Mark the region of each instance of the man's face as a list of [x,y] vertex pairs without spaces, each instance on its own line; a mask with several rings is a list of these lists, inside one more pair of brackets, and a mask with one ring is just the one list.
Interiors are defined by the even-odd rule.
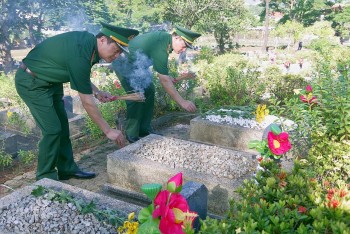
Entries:
[[175,36],[173,39],[172,45],[173,49],[174,52],[178,54],[182,53],[182,52],[186,51],[187,47],[185,42],[184,39],[179,36]]
[[115,43],[108,43],[107,39],[104,37],[102,37],[99,44],[98,49],[99,56],[107,62],[111,62],[117,58],[122,52],[122,49]]

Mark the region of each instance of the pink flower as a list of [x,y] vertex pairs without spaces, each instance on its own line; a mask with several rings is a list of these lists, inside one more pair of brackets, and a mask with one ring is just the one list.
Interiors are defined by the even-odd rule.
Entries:
[[311,85],[307,85],[306,88],[306,93],[311,93],[312,92],[312,88]]
[[184,221],[185,217],[184,213],[188,211],[189,207],[185,198],[181,194],[177,193],[170,193],[167,189],[159,192],[154,201],[154,205],[155,209],[152,214],[152,218],[156,218],[160,217],[159,229],[162,234],[183,234],[182,226]]
[[180,172],[168,180],[167,186],[167,190],[172,193],[177,193],[181,191],[183,182],[182,173],[183,172]]
[[291,149],[291,144],[289,141],[288,136],[289,138],[288,133],[284,132],[281,133],[277,135],[270,131],[268,134],[268,145],[271,152],[276,155],[281,155],[287,152]]

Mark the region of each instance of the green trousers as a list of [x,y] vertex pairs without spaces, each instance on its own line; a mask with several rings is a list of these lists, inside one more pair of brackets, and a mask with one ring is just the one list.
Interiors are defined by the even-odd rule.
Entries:
[[63,97],[63,84],[59,83],[50,83],[33,77],[20,68],[16,73],[15,80],[16,90],[27,106],[34,118],[37,125],[41,129],[42,135],[39,145],[38,165],[37,166],[36,179],[48,178],[56,180],[58,179],[58,174],[62,175],[76,172],[79,168],[74,161],[72,147],[70,139],[68,119],[64,106]]
[[[153,117],[154,106],[155,94],[155,87],[153,83],[152,83],[144,90],[145,102],[126,101],[127,108],[126,121],[127,125],[125,129],[128,136],[135,137],[144,136],[148,134],[148,132],[152,130],[151,125],[151,121]],[[116,71],[116,73],[124,89],[128,93],[132,93],[134,89],[130,85],[128,78],[123,76]]]

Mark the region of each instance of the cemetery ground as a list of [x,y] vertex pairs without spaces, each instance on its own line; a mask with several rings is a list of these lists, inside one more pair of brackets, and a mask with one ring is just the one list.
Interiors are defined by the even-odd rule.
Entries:
[[[119,149],[116,145],[105,138],[97,139],[92,139],[87,136],[82,136],[82,137],[72,140],[75,160],[81,169],[98,173],[95,178],[87,180],[80,180],[72,178],[71,180],[60,181],[68,184],[97,193],[105,193],[103,185],[107,183],[107,155]],[[12,188],[15,190],[31,184],[35,182],[35,177],[36,163],[29,166],[20,165],[16,162],[9,168],[0,171],[0,184],[5,185],[6,186],[0,186],[0,198],[12,192]],[[178,113],[179,117],[172,121],[160,125],[156,127],[157,131],[165,136],[177,138],[185,140],[189,140],[189,123],[193,115],[189,114]]]

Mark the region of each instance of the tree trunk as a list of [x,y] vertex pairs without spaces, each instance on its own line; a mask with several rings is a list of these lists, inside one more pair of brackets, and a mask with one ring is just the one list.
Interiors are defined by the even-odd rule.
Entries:
[[266,1],[265,8],[266,6],[265,17],[265,28],[264,41],[263,48],[262,48],[265,53],[267,50],[268,43],[269,29],[269,4],[270,0],[264,0]]
[[11,54],[11,45],[9,31],[8,27],[6,23],[5,23],[1,26],[0,31],[2,36],[2,40],[0,42],[0,56],[3,60],[4,71],[5,73],[6,74],[12,70],[13,66],[13,60]]

